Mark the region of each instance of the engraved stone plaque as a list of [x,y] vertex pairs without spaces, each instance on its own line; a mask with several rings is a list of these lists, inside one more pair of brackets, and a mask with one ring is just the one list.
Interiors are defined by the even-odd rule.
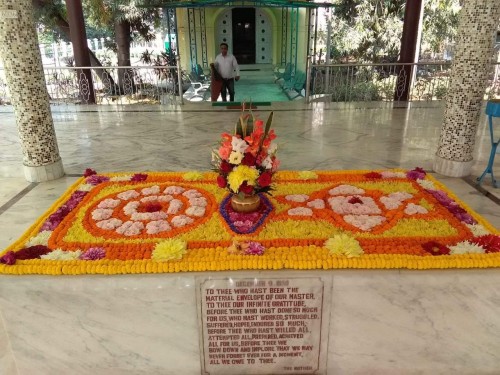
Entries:
[[219,375],[250,374],[254,375],[301,374],[322,374],[326,365],[326,349],[329,321],[329,306],[328,289],[332,283],[320,277],[309,277],[217,278],[197,278],[197,291],[199,304],[201,361],[202,374]]

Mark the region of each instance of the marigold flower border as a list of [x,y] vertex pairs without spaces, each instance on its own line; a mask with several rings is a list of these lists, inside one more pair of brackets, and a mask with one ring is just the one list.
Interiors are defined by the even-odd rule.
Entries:
[[[228,253],[227,248],[220,246],[213,248],[197,248],[192,250],[199,252],[199,260],[186,259],[158,262],[150,259],[136,260],[110,260],[104,259],[91,261],[77,260],[44,260],[40,259],[18,260],[15,265],[0,264],[0,274],[21,275],[25,274],[62,275],[102,274],[107,275],[126,274],[163,273],[248,270],[278,270],[282,269],[303,270],[364,269],[409,269],[414,270],[464,268],[487,268],[500,267],[500,253],[447,255],[421,257],[416,255],[394,254],[364,254],[360,257],[348,258],[344,256],[332,255],[323,247],[315,245],[271,247],[266,250],[266,256],[252,256]],[[21,237],[0,254],[5,254],[26,241],[60,205],[64,203],[86,178],[82,177],[66,190],[35,223],[28,228]],[[493,226],[473,210],[445,186],[428,174],[426,179],[430,180],[469,213],[482,225],[492,233],[497,235],[500,233]],[[277,173],[276,181],[292,178],[300,181],[300,171],[283,171]],[[317,174],[354,174],[377,172],[370,170],[343,171],[313,171]],[[172,176],[174,180],[181,182],[185,174],[191,172],[149,172],[148,175],[162,174]],[[129,175],[132,173],[105,173],[111,177]],[[287,256],[283,257],[285,251]]]

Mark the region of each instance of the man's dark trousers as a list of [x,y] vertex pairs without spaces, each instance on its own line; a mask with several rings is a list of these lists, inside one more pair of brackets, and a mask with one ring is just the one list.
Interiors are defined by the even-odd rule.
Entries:
[[234,88],[234,82],[235,82],[234,78],[230,78],[232,79],[223,79],[222,89],[221,91],[222,101],[225,102],[227,101],[227,91],[229,91],[230,101],[230,102],[234,102],[234,97],[235,93]]

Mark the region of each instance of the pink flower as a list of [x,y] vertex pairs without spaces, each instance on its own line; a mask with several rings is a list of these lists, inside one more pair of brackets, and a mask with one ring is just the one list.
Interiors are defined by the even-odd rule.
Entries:
[[93,185],[97,185],[104,182],[109,181],[109,177],[105,176],[102,176],[94,174],[86,178],[86,183]]
[[0,263],[6,264],[7,265],[11,265],[15,264],[16,260],[16,257],[14,252],[12,251],[10,251],[8,252],[0,258]]
[[100,247],[93,247],[91,248],[90,248],[84,253],[80,256],[81,261],[82,260],[95,260],[102,259],[104,258],[106,253],[104,249]]
[[424,179],[426,175],[426,173],[422,168],[418,167],[408,172],[407,173],[407,178],[415,180],[420,179]]
[[227,160],[229,157],[232,150],[230,146],[229,147],[221,146],[219,149],[219,155],[223,160]]
[[249,242],[248,243],[248,247],[244,250],[244,254],[247,255],[263,255],[265,250],[264,246],[257,242],[251,241]]
[[278,169],[280,165],[280,160],[278,160],[278,159],[274,157],[272,160],[272,172],[276,172]]

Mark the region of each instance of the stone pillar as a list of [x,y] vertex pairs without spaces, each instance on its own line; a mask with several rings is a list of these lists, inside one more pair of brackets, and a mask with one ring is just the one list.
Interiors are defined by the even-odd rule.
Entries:
[[4,65],[6,78],[15,112],[17,128],[21,143],[25,176],[28,181],[38,182],[56,179],[64,175],[63,167],[59,152],[49,104],[49,99],[44,76],[34,19],[31,0],[0,0],[0,56]]
[[437,153],[433,167],[435,171],[441,174],[453,177],[462,177],[470,174],[473,162],[473,153],[476,133],[487,84],[487,79],[491,69],[491,63],[493,55],[494,40],[499,22],[500,14],[500,0],[468,0],[463,2],[463,6],[460,15],[454,58],[451,71],[451,78],[446,103],[445,113]]

